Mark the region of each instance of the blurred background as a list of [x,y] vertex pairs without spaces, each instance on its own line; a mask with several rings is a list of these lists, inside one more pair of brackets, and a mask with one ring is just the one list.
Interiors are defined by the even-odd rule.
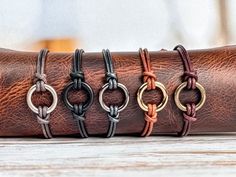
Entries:
[[146,47],[150,50],[159,50],[162,48],[171,49],[177,44],[183,44],[189,49],[214,47],[236,43],[236,20],[233,19],[236,15],[236,1],[230,0],[148,0],[61,0],[1,0],[0,17],[0,47],[18,50],[37,51],[45,46],[52,51],[74,51],[75,48],[83,48],[87,51],[101,51],[102,48],[108,48],[113,51],[136,51],[140,47]]

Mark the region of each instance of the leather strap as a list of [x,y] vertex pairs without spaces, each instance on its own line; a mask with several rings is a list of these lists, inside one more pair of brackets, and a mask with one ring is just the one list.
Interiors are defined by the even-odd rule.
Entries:
[[[177,45],[174,49],[175,50],[177,50],[183,62],[184,66],[184,75],[183,73],[184,79],[182,80],[187,81],[187,89],[192,90],[194,90],[196,87],[196,83],[198,79],[197,73],[194,69],[188,53],[186,49],[181,45]],[[196,107],[195,103],[191,102],[186,104],[186,108],[187,108],[186,112],[183,112],[184,124],[182,130],[179,134],[179,136],[186,136],[189,134],[191,127],[192,122],[193,122],[197,120],[196,115]]]
[[[102,52],[105,64],[106,72],[106,80],[108,83],[108,89],[113,90],[117,89],[118,85],[118,80],[115,72],[114,71],[112,61],[112,57],[109,50],[104,48]],[[116,125],[119,121],[120,120],[119,118],[118,105],[110,105],[109,108],[110,111],[108,113],[109,122],[109,126],[108,131],[106,137],[110,138],[110,137],[114,136],[116,129]]]
[[[88,133],[85,124],[85,114],[87,110],[91,105],[93,101],[93,92],[90,86],[85,82],[84,73],[82,70],[82,56],[84,52],[84,50],[80,49],[76,49],[73,57],[72,66],[72,70],[70,74],[70,75],[72,82],[67,85],[64,89],[62,94],[63,98],[63,100],[68,109],[70,109],[74,119],[76,120],[80,133],[80,134],[82,138],[86,138],[88,137]],[[68,93],[71,89],[78,90],[76,91],[82,90],[86,92],[88,98],[87,98],[86,102],[82,102],[78,104],[71,104],[68,99]]]
[[[46,49],[42,49],[39,53],[36,66],[35,80],[34,81],[36,85],[36,92],[45,92],[46,90],[45,85],[47,82],[46,78],[46,74],[44,72],[46,58],[49,51]],[[47,114],[48,106],[39,106],[38,109],[37,120],[40,125],[41,125],[43,133],[45,138],[52,138],[52,134],[49,125],[50,114]]]
[[[144,50],[140,48],[139,50],[139,54],[142,62],[143,68],[143,81],[144,83],[147,82],[147,90],[155,90],[156,88],[155,81],[157,81],[156,75],[154,73],[151,66],[150,56],[148,50],[145,48]],[[146,123],[142,133],[141,136],[147,137],[148,136],[152,133],[154,123],[158,122],[157,121],[157,116],[156,109],[157,105],[155,104],[150,103],[146,105],[148,106],[148,112],[145,112],[145,119]]]

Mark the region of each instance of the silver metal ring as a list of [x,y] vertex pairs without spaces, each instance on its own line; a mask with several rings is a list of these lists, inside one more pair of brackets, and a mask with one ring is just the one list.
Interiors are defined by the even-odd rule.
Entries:
[[[44,84],[46,89],[47,90],[51,93],[53,97],[53,101],[50,107],[48,108],[47,113],[48,114],[50,113],[56,108],[58,100],[57,94],[53,87],[49,86],[51,85]],[[38,110],[38,108],[34,106],[34,104],[32,102],[32,96],[33,94],[36,90],[36,85],[33,85],[29,90],[27,94],[27,99],[26,97],[27,104],[32,111],[37,114],[39,113]]]
[[[116,84],[118,84],[117,86],[124,92],[125,96],[125,100],[123,104],[118,108],[118,112],[120,112],[124,110],[128,104],[129,102],[129,94],[128,90],[123,84],[119,83]],[[104,92],[108,89],[109,85],[109,83],[107,83],[104,85],[103,86],[99,93],[99,102],[101,106],[105,111],[110,112],[110,111],[109,107],[105,104],[103,100],[103,96]]]

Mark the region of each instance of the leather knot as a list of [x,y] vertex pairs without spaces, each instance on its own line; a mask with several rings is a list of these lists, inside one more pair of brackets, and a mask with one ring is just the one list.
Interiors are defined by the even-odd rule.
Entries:
[[196,87],[196,83],[198,79],[197,72],[198,71],[192,71],[194,72],[189,71],[185,71],[184,74],[184,80],[187,81],[187,88],[190,89],[195,89]]
[[72,111],[73,118],[78,121],[85,121],[85,115],[83,114],[79,115],[73,112]]
[[37,117],[37,119],[38,123],[42,125],[42,124],[46,125],[49,124],[49,120],[50,114],[47,114],[48,107],[46,106],[41,107],[43,106],[39,106],[38,108],[38,112],[39,112],[36,117]]
[[81,89],[82,85],[82,83],[84,80],[84,74],[81,70],[81,72],[71,72],[70,75],[71,79],[74,83],[74,89]]
[[109,89],[113,90],[111,89],[117,89],[118,82],[117,81],[117,77],[115,73],[113,73],[107,72],[106,75],[106,80],[109,84]]
[[183,116],[186,121],[193,122],[197,120],[196,115],[196,107],[195,103],[190,103],[192,104],[188,104],[186,105],[187,111],[183,113]]
[[84,121],[85,119],[85,111],[83,107],[83,103],[78,104],[80,105],[76,104],[74,104],[73,107],[73,111],[72,112],[73,118],[77,120]]
[[143,81],[146,82],[147,82],[147,90],[152,90],[153,89],[154,90],[156,88],[155,83],[156,79],[157,81],[156,75],[152,72],[154,71],[144,71],[143,74]]
[[157,108],[156,104],[149,104],[147,105],[148,107],[148,112],[145,112],[145,120],[148,122],[152,123],[156,123],[157,121],[157,119],[156,106]]
[[35,82],[39,81],[43,81],[44,83],[48,82],[46,80],[46,74],[35,73]]
[[110,108],[109,114],[108,115],[109,121],[116,123],[120,121],[119,117],[118,106],[114,106],[112,105],[108,108]]
[[35,77],[34,82],[36,85],[36,91],[38,92],[42,91],[42,92],[46,91],[45,85],[43,85],[47,83],[46,76],[46,74],[35,73]]
[[82,71],[80,72],[72,72],[71,71],[70,76],[73,82],[74,79],[81,79],[83,82],[84,77],[84,73]]

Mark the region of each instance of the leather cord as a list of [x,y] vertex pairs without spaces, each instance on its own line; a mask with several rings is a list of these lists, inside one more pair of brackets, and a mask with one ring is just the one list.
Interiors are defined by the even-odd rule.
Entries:
[[[183,80],[187,82],[187,89],[192,90],[194,90],[196,87],[196,83],[198,79],[197,73],[194,69],[188,53],[185,48],[181,45],[177,45],[174,49],[175,50],[177,50],[183,62],[184,66],[184,75],[183,73],[184,78]],[[179,134],[179,136],[186,136],[189,134],[191,127],[192,122],[196,121],[197,120],[196,115],[196,107],[195,103],[191,102],[186,104],[186,112],[183,112],[184,124],[182,130]]]
[[[139,50],[139,54],[142,62],[143,68],[143,81],[144,83],[147,82],[147,90],[155,90],[156,88],[155,81],[157,81],[156,75],[153,72],[151,65],[150,56],[148,50],[145,48],[144,50],[140,48]],[[157,122],[157,117],[156,108],[157,106],[158,105],[149,103],[148,105],[147,103],[148,109],[147,113],[146,111],[144,120],[145,118],[146,123],[141,135],[142,136],[146,137],[150,135],[153,129],[153,125]]]
[[[72,66],[72,70],[70,74],[70,75],[72,82],[67,85],[64,89],[62,94],[63,98],[63,100],[68,109],[70,109],[73,117],[75,121],[76,121],[82,138],[87,138],[88,136],[88,132],[85,125],[85,118],[86,120],[85,114],[88,109],[91,105],[93,101],[93,92],[91,88],[85,81],[84,73],[82,69],[82,55],[83,57],[84,50],[80,49],[76,49],[73,57]],[[84,102],[71,104],[68,99],[68,93],[71,89],[78,90],[76,91],[82,90],[86,92],[88,99]]]
[[73,57],[72,68],[72,72],[70,74],[71,79],[74,83],[74,89],[81,89],[82,87],[82,82],[84,82],[84,72],[82,70],[82,56],[84,52],[84,50],[82,49],[76,49]]
[[[110,90],[114,90],[117,89],[118,85],[118,80],[115,72],[114,71],[112,61],[112,57],[109,50],[104,48],[102,52],[105,64],[106,72],[106,80],[108,83],[108,87]],[[109,108],[110,111],[108,113],[109,122],[109,126],[108,131],[106,137],[110,138],[110,137],[114,136],[116,129],[117,123],[118,123],[120,119],[119,118],[118,105],[110,105]]]
[[[34,81],[36,85],[36,92],[45,92],[46,90],[45,85],[47,82],[46,78],[46,74],[44,72],[46,58],[49,51],[46,49],[42,49],[39,53],[36,66],[35,81]],[[40,124],[45,138],[52,138],[52,134],[49,126],[49,122],[50,114],[47,114],[48,106],[39,106],[38,109],[37,120],[39,124]]]
[[[84,82],[84,74],[82,70],[82,56],[84,52],[84,50],[80,49],[81,50],[76,49],[74,55],[73,59],[72,72],[70,73],[71,79],[74,83],[74,89],[79,90],[83,89],[82,88],[82,82]],[[83,105],[81,102],[78,106],[78,104],[74,104],[72,113],[73,117],[76,121],[78,125],[81,137],[83,138],[87,138],[88,136],[87,129],[86,129],[84,121],[85,121],[85,110],[83,109]]]

